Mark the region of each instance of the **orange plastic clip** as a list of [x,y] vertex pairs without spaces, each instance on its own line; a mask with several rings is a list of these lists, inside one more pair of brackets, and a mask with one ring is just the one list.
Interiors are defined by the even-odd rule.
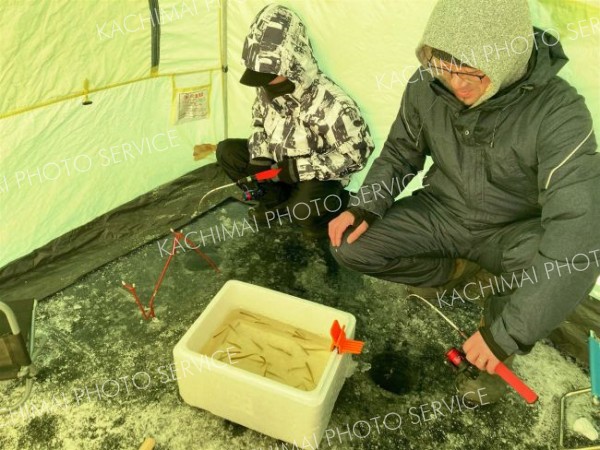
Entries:
[[330,332],[332,338],[332,342],[330,350],[333,351],[336,347],[339,354],[347,353],[356,354],[360,354],[365,343],[361,341],[347,339],[345,333],[344,328],[342,328],[337,320],[334,320]]

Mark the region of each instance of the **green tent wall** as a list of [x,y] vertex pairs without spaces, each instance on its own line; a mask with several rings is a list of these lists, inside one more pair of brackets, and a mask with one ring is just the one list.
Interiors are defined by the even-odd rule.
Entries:
[[[240,138],[249,134],[253,91],[237,83],[243,69],[240,58],[242,43],[251,20],[262,7],[271,2],[264,0],[183,0],[25,1],[1,0],[0,5],[0,68],[0,84],[3,94],[0,99],[0,267],[9,268],[11,264],[29,257],[35,266],[44,262],[34,253],[112,211],[214,161],[214,154],[197,162],[191,157],[194,144],[215,143],[227,136]],[[306,21],[320,67],[356,99],[366,116],[379,150],[395,116],[408,77],[417,68],[414,50],[435,1],[359,0],[282,0],[278,3],[292,7]],[[595,120],[596,133],[600,135],[600,6],[596,0],[530,0],[534,24],[559,36],[571,61],[561,73],[584,95]],[[177,97],[181,91],[200,88],[208,97],[204,118],[183,123],[174,122]],[[358,188],[365,172],[356,175],[350,188]]]

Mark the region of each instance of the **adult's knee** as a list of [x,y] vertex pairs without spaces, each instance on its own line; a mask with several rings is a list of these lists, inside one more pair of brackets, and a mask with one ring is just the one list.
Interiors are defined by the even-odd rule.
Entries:
[[511,245],[504,249],[502,257],[502,267],[504,271],[509,272],[521,270],[525,268],[530,267],[533,262],[535,257],[538,253],[542,235],[542,231],[541,226],[530,226],[523,230],[519,235],[515,236]]
[[248,159],[247,154],[248,152],[247,139],[225,139],[217,144],[216,155],[217,160],[220,165],[226,164],[229,165],[241,159]]
[[379,258],[361,244],[360,239],[351,244],[346,243],[347,235],[346,233],[343,237],[343,243],[338,247],[330,247],[330,250],[335,260],[342,266],[354,271],[361,273],[373,273],[378,271],[378,262]]

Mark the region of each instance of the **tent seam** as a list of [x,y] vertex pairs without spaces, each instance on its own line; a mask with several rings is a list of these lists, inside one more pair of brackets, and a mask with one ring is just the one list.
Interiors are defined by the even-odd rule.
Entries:
[[0,115],[0,120],[21,114],[44,107],[85,96],[85,95],[106,90],[153,79],[159,78],[203,73],[220,71],[221,67],[213,67],[211,68],[192,71],[167,73],[163,74],[153,74],[132,80],[126,81],[91,89],[79,91],[75,93],[62,96],[54,99],[4,113]]

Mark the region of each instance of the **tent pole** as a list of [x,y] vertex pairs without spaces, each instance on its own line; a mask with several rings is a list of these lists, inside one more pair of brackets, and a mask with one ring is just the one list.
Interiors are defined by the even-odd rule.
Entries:
[[154,75],[158,74],[160,58],[160,38],[161,34],[160,21],[160,10],[158,0],[148,0],[151,19],[151,74]]
[[224,138],[228,139],[228,85],[227,80],[228,66],[227,43],[227,20],[228,0],[222,0],[220,3],[220,30],[221,32],[220,41],[221,39],[220,48],[221,66],[222,70],[221,75],[223,98],[224,130]]

